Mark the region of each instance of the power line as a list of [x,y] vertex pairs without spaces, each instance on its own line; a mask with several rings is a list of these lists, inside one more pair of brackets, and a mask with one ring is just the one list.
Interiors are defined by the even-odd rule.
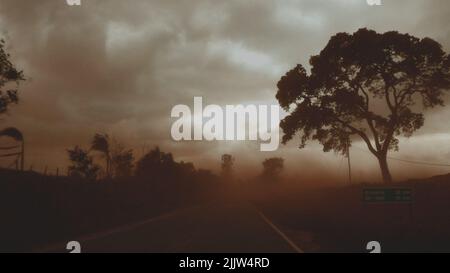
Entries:
[[[440,163],[436,163],[423,161],[419,161],[402,159],[394,157],[389,157],[388,155],[387,159],[401,162],[406,163],[418,165],[432,166],[437,167],[450,167],[450,164]],[[353,147],[360,151],[367,153],[372,154],[372,153],[361,148],[356,146],[351,146]]]
[[432,163],[420,161],[407,160],[396,158],[391,157],[387,157],[387,159],[394,160],[401,162],[412,164],[421,165],[433,166],[446,167],[450,167],[450,164],[434,163]]

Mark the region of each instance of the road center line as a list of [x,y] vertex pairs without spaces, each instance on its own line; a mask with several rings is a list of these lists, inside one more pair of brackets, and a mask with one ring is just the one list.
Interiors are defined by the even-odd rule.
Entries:
[[271,228],[287,242],[297,253],[304,253],[304,251],[300,248],[285,234],[272,222],[261,212],[259,210],[257,211],[260,216]]

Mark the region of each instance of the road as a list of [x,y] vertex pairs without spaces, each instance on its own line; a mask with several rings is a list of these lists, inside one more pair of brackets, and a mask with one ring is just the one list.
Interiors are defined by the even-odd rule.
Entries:
[[[81,251],[87,253],[126,253],[130,252],[137,253],[284,253],[303,252],[300,248],[294,244],[271,221],[249,204],[245,202],[230,203],[222,202],[215,202],[207,205],[181,210],[165,215],[130,225],[117,228],[104,232],[76,239],[81,245]],[[68,252],[63,243],[44,250],[46,252]]]

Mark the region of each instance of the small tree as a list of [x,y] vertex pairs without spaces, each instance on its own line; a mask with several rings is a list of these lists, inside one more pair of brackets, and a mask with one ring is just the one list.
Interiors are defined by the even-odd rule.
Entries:
[[275,158],[270,158],[263,161],[263,171],[262,176],[264,179],[271,180],[278,180],[280,175],[280,174],[284,168],[284,160],[283,158],[273,157]]
[[325,152],[333,151],[345,153],[355,136],[363,140],[372,154],[377,158],[384,182],[391,182],[392,178],[388,167],[387,156],[389,150],[398,150],[398,135],[409,137],[424,124],[424,116],[418,107],[427,108],[443,105],[443,93],[450,88],[450,58],[442,49],[440,44],[429,38],[420,39],[407,34],[403,34],[393,31],[381,34],[362,28],[352,35],[347,33],[339,33],[332,37],[320,54],[310,58],[311,72],[308,74],[302,65],[298,65],[281,78],[278,84],[277,98],[281,106],[290,113],[280,124],[284,132],[283,143],[289,142],[297,132],[301,132],[301,149],[309,139],[318,140],[323,146]]
[[91,145],[91,150],[95,151],[100,152],[102,156],[105,160],[106,170],[106,175],[107,177],[111,177],[111,163],[110,140],[108,135],[106,134],[96,134],[93,139]]
[[176,164],[171,153],[167,153],[160,151],[159,147],[155,147],[155,148],[146,154],[137,162],[136,171],[136,176],[144,176],[161,178],[161,177],[173,175],[175,170],[175,166]]
[[229,179],[232,177],[233,169],[234,162],[235,160],[233,156],[228,154],[224,154],[221,158],[222,161],[221,165],[222,171],[222,177]]
[[[16,163],[16,168],[21,170],[22,171],[24,170],[25,148],[25,142],[24,137],[22,132],[16,128],[12,127],[11,127],[0,130],[0,137],[4,136],[12,139],[20,143],[20,146],[0,147],[0,151],[2,150],[8,152],[5,154],[0,154],[0,158],[3,157],[8,157],[17,156]],[[15,150],[19,147],[20,151],[21,152],[11,152],[11,150]]]
[[176,170],[177,176],[186,178],[189,177],[194,177],[196,173],[196,170],[194,164],[190,162],[186,162],[182,161],[178,163],[177,164],[177,172]]
[[111,172],[114,177],[128,177],[132,175],[133,168],[134,164],[134,159],[133,150],[128,150],[123,147],[120,143],[116,143],[113,148],[111,154]]
[[69,168],[69,175],[72,176],[89,180],[94,180],[97,178],[98,174],[100,168],[93,163],[93,157],[89,156],[88,152],[77,146],[72,149],[68,149],[67,151],[72,165]]

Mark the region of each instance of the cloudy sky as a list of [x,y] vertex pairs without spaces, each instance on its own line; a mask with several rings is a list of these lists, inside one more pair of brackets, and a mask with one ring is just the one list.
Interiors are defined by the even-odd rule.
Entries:
[[[38,170],[46,166],[50,169],[67,167],[66,149],[77,144],[86,147],[95,132],[105,132],[134,149],[138,158],[146,148],[156,145],[174,153],[176,159],[193,161],[198,167],[218,169],[220,155],[225,152],[235,154],[237,172],[258,172],[262,159],[273,156],[283,156],[286,160],[287,173],[306,178],[321,176],[345,179],[345,164],[342,156],[322,153],[319,145],[313,144],[299,151],[295,141],[273,153],[261,153],[257,143],[215,142],[173,142],[170,136],[171,119],[170,112],[173,106],[180,103],[192,105],[193,96],[203,96],[206,104],[243,104],[254,103],[275,104],[276,83],[285,72],[299,63],[306,64],[310,56],[318,53],[326,44],[330,36],[338,32],[353,32],[363,26],[380,32],[396,30],[420,37],[430,37],[441,43],[446,51],[450,51],[450,2],[446,0],[382,0],[383,6],[368,6],[365,0],[232,0],[222,1],[182,0],[82,0],[82,6],[68,6],[65,0],[0,0],[0,36],[5,39],[15,64],[25,72],[28,81],[20,86],[21,104],[11,109],[10,114],[0,121],[2,127],[13,125],[24,131],[27,143],[26,165]],[[410,139],[402,140],[399,153],[391,155],[403,159],[443,163],[450,162],[450,126],[447,121],[450,117],[450,107],[434,110],[426,115],[426,126]],[[377,164],[370,155],[354,147],[352,151],[355,177],[362,180],[378,178]],[[393,176],[402,177],[407,169],[408,176],[435,174],[450,172],[450,168],[421,167],[392,161]],[[356,147],[364,147],[362,143],[355,143]]]

